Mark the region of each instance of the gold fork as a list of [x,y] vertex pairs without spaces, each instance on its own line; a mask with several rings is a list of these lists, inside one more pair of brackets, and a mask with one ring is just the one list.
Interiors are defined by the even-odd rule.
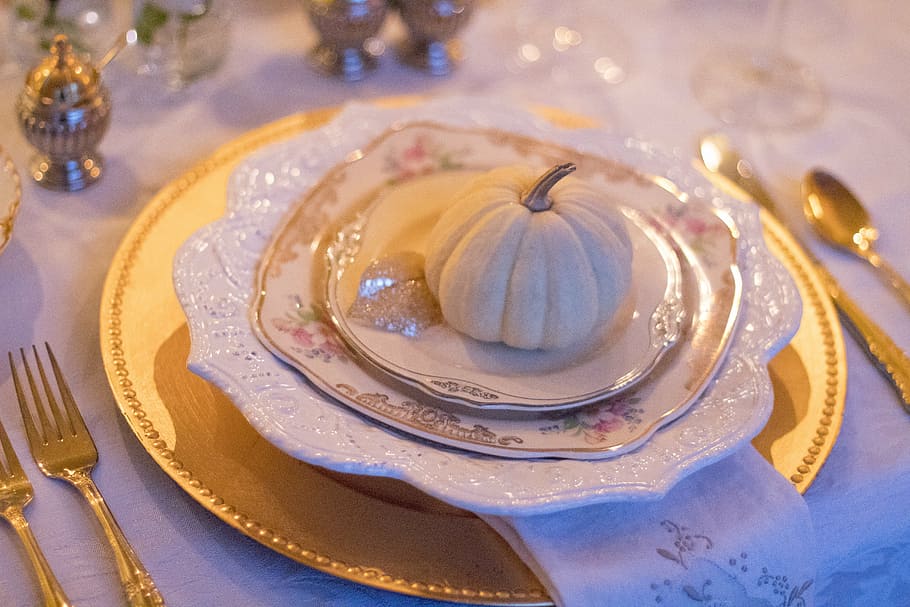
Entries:
[[[25,474],[10,442],[2,423],[0,423],[0,494],[0,516],[8,521],[18,534],[23,544],[35,570],[44,599],[44,607],[71,607],[69,600],[63,591],[40,548],[23,513],[23,509],[31,500],[33,496],[32,486]],[[5,468],[3,464],[4,455],[6,462]]]
[[49,382],[36,347],[32,346],[38,376],[46,399],[44,403],[24,350],[19,351],[38,420],[37,425],[31,414],[25,391],[17,373],[12,353],[9,354],[10,367],[31,452],[37,464],[45,475],[67,481],[79,490],[92,507],[114,552],[118,571],[130,607],[164,607],[164,602],[151,577],[131,547],[92,479],[91,472],[98,459],[96,448],[49,344],[44,343],[63,405],[63,410],[59,405]]

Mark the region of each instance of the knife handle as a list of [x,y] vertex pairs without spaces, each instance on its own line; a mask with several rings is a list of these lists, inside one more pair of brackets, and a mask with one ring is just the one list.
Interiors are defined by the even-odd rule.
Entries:
[[910,413],[910,359],[878,325],[865,313],[853,299],[846,294],[832,274],[817,262],[814,267],[821,278],[827,293],[839,311],[846,328],[864,348],[867,355],[894,387],[902,401],[903,407]]

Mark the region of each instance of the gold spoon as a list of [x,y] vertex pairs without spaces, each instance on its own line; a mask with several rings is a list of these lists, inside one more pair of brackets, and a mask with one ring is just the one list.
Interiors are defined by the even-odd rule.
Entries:
[[[844,326],[863,348],[875,366],[892,385],[900,397],[904,408],[910,413],[910,358],[894,342],[860,307],[855,301],[844,292],[834,277],[811,253],[805,246],[801,246],[805,251],[824,286],[826,293],[837,308],[844,322]],[[752,199],[771,215],[776,217],[786,229],[786,218],[776,213],[776,205],[748,162],[740,156],[724,135],[714,134],[703,137],[699,142],[699,159],[707,177],[719,188],[738,198],[745,196]],[[794,241],[799,242],[791,230],[787,229]]]
[[833,176],[819,169],[812,169],[805,177],[802,184],[804,207],[804,213],[819,235],[831,243],[844,249],[865,260],[878,271],[880,277],[898,293],[904,304],[910,307],[910,284],[872,248],[878,236],[878,230],[873,226],[868,212],[850,190]]

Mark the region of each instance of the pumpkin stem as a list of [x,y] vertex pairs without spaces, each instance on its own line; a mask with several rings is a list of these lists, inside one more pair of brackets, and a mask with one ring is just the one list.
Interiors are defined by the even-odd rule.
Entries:
[[570,162],[554,166],[544,174],[536,181],[522,198],[521,203],[533,212],[537,212],[549,210],[552,206],[553,202],[549,194],[552,187],[559,181],[577,169],[576,165]]

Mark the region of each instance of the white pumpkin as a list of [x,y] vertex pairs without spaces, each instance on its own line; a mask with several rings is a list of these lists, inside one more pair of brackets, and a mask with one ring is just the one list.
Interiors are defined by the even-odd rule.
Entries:
[[605,193],[569,175],[576,167],[570,163],[552,168],[542,176],[527,166],[500,167],[476,178],[459,193],[431,231],[427,245],[425,272],[428,286],[438,300],[445,320],[455,329],[481,341],[500,342],[521,349],[545,349],[565,347],[588,337],[614,316],[624,300],[631,283],[632,246],[621,213]]

